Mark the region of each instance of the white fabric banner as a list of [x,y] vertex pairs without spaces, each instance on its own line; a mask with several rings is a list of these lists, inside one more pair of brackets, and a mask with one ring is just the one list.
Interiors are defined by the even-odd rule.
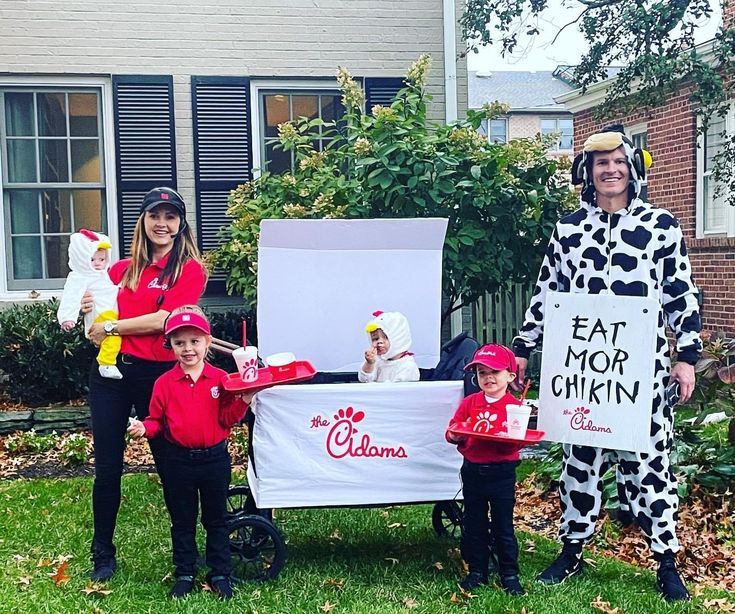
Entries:
[[550,292],[546,297],[538,428],[546,432],[545,439],[566,443],[639,452],[649,451],[657,321],[660,305],[652,298]]
[[335,384],[280,386],[265,390],[256,394],[253,448],[257,478],[249,466],[248,479],[258,507],[266,508],[382,504],[448,500],[461,495],[459,475],[462,459],[455,446],[446,442],[444,432],[463,395],[463,383],[459,381],[361,384]]
[[261,356],[286,351],[293,352],[298,359],[308,360],[320,371],[358,371],[369,343],[364,328],[374,311],[401,311],[407,318],[412,332],[413,344],[411,348],[420,367],[431,368],[437,364],[440,352],[442,252],[447,225],[447,219],[405,219],[327,220],[264,220],[261,224],[258,258],[258,294],[257,319],[259,352]]

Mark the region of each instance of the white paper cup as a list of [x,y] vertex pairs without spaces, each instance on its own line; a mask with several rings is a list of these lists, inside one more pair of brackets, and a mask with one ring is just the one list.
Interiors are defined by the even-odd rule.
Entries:
[[233,358],[237,366],[238,371],[245,382],[252,382],[258,379],[258,350],[256,346],[247,346],[235,349],[232,353]]
[[527,431],[529,419],[531,414],[531,407],[526,405],[506,404],[507,422],[507,430],[509,438],[516,439],[524,439]]

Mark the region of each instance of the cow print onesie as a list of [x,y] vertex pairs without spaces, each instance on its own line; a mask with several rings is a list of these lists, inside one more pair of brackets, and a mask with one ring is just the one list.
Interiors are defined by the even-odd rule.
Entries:
[[677,483],[668,463],[673,441],[673,413],[664,401],[663,393],[669,379],[670,363],[665,325],[675,332],[678,360],[694,364],[701,350],[700,329],[697,296],[681,230],[675,217],[666,210],[634,197],[627,207],[613,214],[583,200],[579,209],[558,222],[547,249],[523,327],[514,341],[514,350],[519,357],[527,357],[543,336],[545,298],[547,291],[656,297],[660,302],[655,363],[653,406],[650,435],[653,453],[637,453],[565,444],[560,488],[561,519],[560,536],[563,542],[584,543],[592,534],[601,509],[602,477],[611,465],[618,464],[618,479],[622,479],[632,513],[645,534],[654,553],[676,553],[679,548],[675,530],[678,506]]

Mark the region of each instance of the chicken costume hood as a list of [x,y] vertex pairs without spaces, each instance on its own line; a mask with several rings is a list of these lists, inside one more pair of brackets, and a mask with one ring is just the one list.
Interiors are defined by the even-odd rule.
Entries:
[[[105,274],[110,265],[112,246],[109,239],[106,235],[88,230],[83,229],[76,233],[72,234],[70,238],[70,243],[68,251],[69,258],[68,262],[70,270],[81,273],[90,273]],[[97,250],[105,250],[107,260],[105,268],[99,271],[93,268],[91,258]]]
[[412,340],[409,325],[405,316],[399,312],[387,312],[377,311],[373,313],[374,318],[366,325],[365,330],[369,335],[377,329],[381,329],[389,340],[390,344],[389,350],[382,358],[388,360],[408,351],[412,344]]

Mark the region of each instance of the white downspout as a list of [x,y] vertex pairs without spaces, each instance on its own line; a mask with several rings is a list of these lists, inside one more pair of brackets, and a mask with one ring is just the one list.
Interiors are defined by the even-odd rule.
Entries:
[[[443,40],[444,74],[445,110],[445,122],[449,124],[455,122],[458,118],[457,89],[456,37],[456,7],[455,0],[443,0]],[[462,309],[458,309],[450,315],[450,327],[452,338],[463,331],[462,314]]]

